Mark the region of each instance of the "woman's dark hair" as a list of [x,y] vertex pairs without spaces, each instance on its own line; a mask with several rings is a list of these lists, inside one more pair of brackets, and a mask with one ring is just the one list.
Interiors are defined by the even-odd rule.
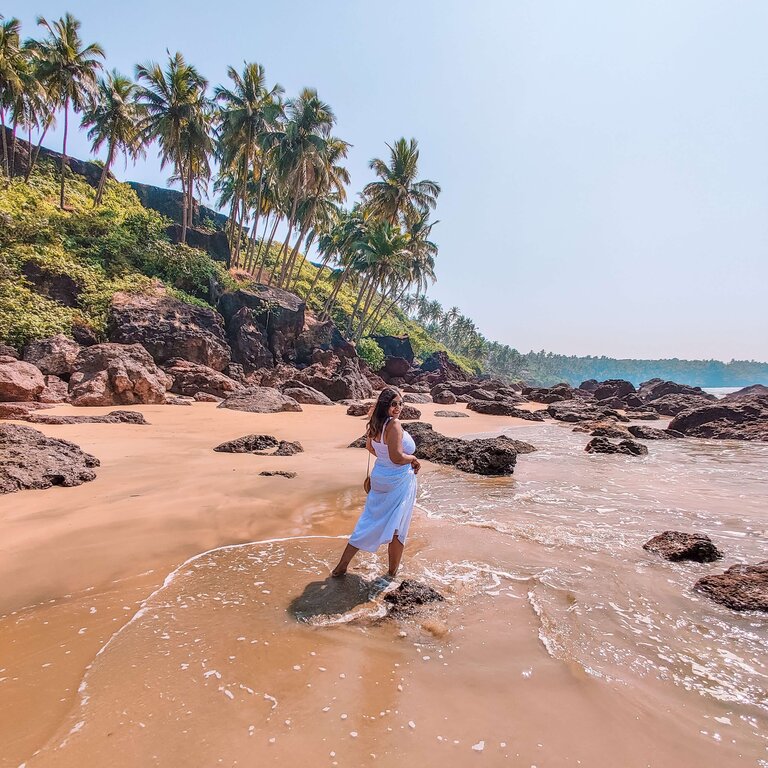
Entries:
[[378,439],[381,435],[385,423],[389,416],[389,409],[393,400],[401,396],[400,392],[396,389],[392,387],[388,387],[381,391],[373,410],[367,425],[367,435],[372,439]]

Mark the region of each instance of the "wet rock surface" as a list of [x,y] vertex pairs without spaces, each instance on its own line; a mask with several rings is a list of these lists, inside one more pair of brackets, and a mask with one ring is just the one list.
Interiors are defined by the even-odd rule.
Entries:
[[716,561],[724,556],[707,535],[699,533],[688,533],[677,531],[666,531],[653,537],[643,545],[643,549],[655,553],[668,560],[673,561],[689,560],[703,563]]
[[0,428],[0,495],[26,489],[44,489],[56,485],[70,487],[96,479],[94,468],[99,466],[99,459],[82,451],[80,447],[69,441],[48,437],[37,430],[19,425],[3,424]]
[[606,408],[592,402],[579,399],[573,399],[554,403],[548,406],[547,411],[555,420],[573,423],[583,421],[594,422],[592,421],[611,420],[629,422],[628,418],[614,409]]
[[248,388],[230,395],[220,403],[218,407],[256,413],[297,412],[302,411],[301,405],[294,399],[285,395],[273,388],[256,386]]
[[711,404],[711,399],[698,394],[666,394],[646,404],[647,407],[664,416],[675,416],[684,411],[703,407]]
[[430,424],[419,422],[406,427],[416,443],[415,455],[419,458],[437,463],[451,465],[464,472],[486,475],[508,475],[513,473],[518,454],[531,452],[536,449],[532,445],[503,436],[492,438],[484,438],[469,440],[447,437],[433,430]]
[[669,429],[679,432],[688,437],[762,441],[768,441],[768,396],[754,396],[726,402],[713,403],[678,414],[669,424]]
[[653,440],[659,439],[661,440],[678,439],[684,437],[682,433],[675,430],[654,428],[643,425],[631,425],[627,428],[633,437],[638,439]]
[[768,611],[768,559],[755,565],[735,565],[727,569],[724,573],[702,577],[696,582],[694,589],[716,602],[736,611]]
[[617,454],[640,456],[648,454],[648,448],[645,446],[632,440],[627,439],[623,440],[618,443],[612,443],[607,437],[594,437],[587,445],[585,449],[588,453]]
[[517,407],[514,403],[506,401],[490,401],[472,400],[467,405],[467,409],[481,414],[499,416],[506,416],[523,419],[529,421],[543,421],[543,418],[535,412],[524,410]]
[[171,383],[170,377],[157,367],[149,353],[139,344],[127,345],[108,343],[83,348],[78,356],[69,383],[71,404],[79,406],[101,406],[164,403],[167,388]]
[[445,598],[437,591],[425,584],[412,580],[405,579],[396,588],[384,596],[384,601],[391,604],[390,615],[397,616],[410,616],[417,612],[422,606],[434,602],[442,602]]

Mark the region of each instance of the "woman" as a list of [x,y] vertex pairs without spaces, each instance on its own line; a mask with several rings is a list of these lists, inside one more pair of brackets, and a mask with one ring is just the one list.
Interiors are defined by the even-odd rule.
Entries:
[[359,550],[374,552],[384,543],[388,543],[388,576],[394,579],[400,563],[415,501],[417,483],[416,475],[420,469],[420,463],[414,455],[415,441],[402,427],[398,418],[403,406],[402,396],[396,388],[388,387],[380,393],[368,423],[366,435],[366,449],[377,457],[371,475],[371,487],[365,506],[339,562],[332,572],[332,576],[341,576],[346,573],[349,563]]

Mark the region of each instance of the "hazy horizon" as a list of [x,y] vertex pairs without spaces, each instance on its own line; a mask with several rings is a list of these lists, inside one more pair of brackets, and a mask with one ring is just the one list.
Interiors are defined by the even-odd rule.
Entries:
[[[734,359],[768,361],[768,315],[763,307],[768,274],[768,105],[763,84],[768,76],[768,51],[764,43],[768,6],[757,2],[651,2],[555,4],[486,2],[471,9],[459,2],[392,2],[384,6],[299,3],[269,7],[232,3],[217,17],[201,2],[107,6],[88,0],[66,3],[9,1],[2,14],[20,18],[24,38],[42,36],[34,16],[58,17],[69,11],[81,21],[84,42],[98,41],[107,52],[106,66],[132,75],[136,63],[161,59],[179,49],[212,83],[224,82],[228,64],[240,69],[244,60],[263,63],[269,83],[281,82],[289,98],[308,85],[333,107],[338,120],[335,134],[350,142],[350,201],[372,177],[367,161],[387,154],[386,144],[401,136],[418,138],[421,151],[420,175],[442,184],[433,237],[440,247],[436,284],[427,294],[471,317],[485,336],[524,351],[544,349],[557,354],[635,359]],[[125,170],[119,161],[114,169],[117,178],[167,186],[153,146],[144,162]],[[83,133],[70,132],[69,154],[86,158],[90,148]],[[60,151],[60,134],[53,133],[44,144]]]

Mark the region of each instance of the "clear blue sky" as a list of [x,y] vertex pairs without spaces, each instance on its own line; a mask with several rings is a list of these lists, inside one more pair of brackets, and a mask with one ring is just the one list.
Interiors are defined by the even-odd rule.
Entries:
[[[385,143],[403,135],[420,140],[422,175],[443,185],[434,233],[439,246],[438,281],[429,295],[473,318],[484,334],[520,349],[624,357],[739,358],[768,360],[768,44],[768,4],[763,0],[479,1],[474,3],[437,0],[246,2],[136,2],[5,0],[2,13],[22,19],[24,35],[36,35],[34,16],[56,17],[68,10],[81,19],[83,39],[102,43],[110,66],[131,74],[135,62],[160,59],[178,49],[215,84],[225,78],[226,66],[254,60],[265,65],[269,80],[281,82],[290,97],[304,86],[314,86],[337,113],[337,134],[352,143],[349,161],[354,196],[370,178],[368,159],[386,154]],[[122,178],[165,184],[153,149],[145,164],[117,172]],[[72,140],[72,154],[85,157],[88,146],[83,136]]]

